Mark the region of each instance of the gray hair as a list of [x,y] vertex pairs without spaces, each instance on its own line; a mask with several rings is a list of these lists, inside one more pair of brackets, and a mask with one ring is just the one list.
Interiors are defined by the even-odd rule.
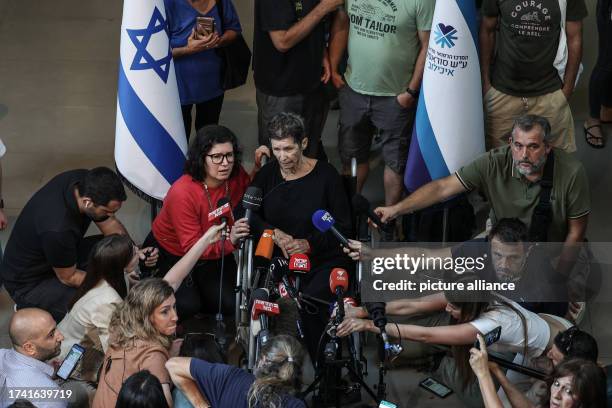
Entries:
[[549,121],[544,117],[536,115],[530,114],[525,114],[520,116],[515,119],[513,125],[511,135],[514,139],[514,134],[516,129],[519,129],[525,132],[531,131],[534,127],[539,126],[542,131],[543,140],[546,144],[550,144],[552,140],[551,127]]
[[252,408],[256,406],[271,408],[281,408],[284,396],[293,394],[301,388],[302,382],[302,372],[304,356],[303,348],[295,338],[285,335],[279,335],[272,338],[261,350],[261,356],[254,370],[255,379],[248,392],[248,407]]
[[299,145],[305,137],[305,126],[302,117],[292,112],[282,112],[277,114],[276,114],[268,124],[267,129],[269,138],[275,140],[281,140],[292,136],[294,140]]

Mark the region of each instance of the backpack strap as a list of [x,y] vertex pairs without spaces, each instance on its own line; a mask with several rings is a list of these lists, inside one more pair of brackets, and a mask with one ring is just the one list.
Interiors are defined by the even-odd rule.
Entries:
[[552,205],[550,201],[553,186],[554,166],[554,150],[551,150],[547,158],[542,179],[540,181],[541,189],[539,195],[539,201],[533,212],[529,232],[529,239],[533,242],[547,242],[548,238],[548,230],[552,221]]

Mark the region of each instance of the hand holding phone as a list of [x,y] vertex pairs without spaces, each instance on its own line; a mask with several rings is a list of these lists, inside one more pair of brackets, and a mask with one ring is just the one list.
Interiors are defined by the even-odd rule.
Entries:
[[[501,335],[501,326],[499,326],[487,333],[484,337],[484,341],[485,345],[487,348],[499,340]],[[474,348],[480,350],[480,345],[478,340],[477,338],[474,344]]]
[[74,344],[70,350],[66,357],[63,361],[56,374],[60,378],[67,381],[74,370],[81,359],[85,351],[83,347],[78,344]]

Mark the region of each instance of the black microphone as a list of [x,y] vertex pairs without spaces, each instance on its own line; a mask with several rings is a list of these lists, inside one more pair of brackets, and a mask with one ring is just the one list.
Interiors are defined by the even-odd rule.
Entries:
[[401,345],[391,344],[385,329],[387,322],[385,311],[386,304],[383,302],[374,302],[372,303],[365,303],[366,308],[374,324],[380,331],[381,335],[384,345],[384,350],[386,355],[397,355],[401,353],[402,349]]
[[[228,198],[226,197],[221,197],[217,202],[217,209],[221,209],[225,206],[230,209],[229,213],[231,214],[231,205]],[[226,226],[230,225],[229,224],[229,219],[226,211],[223,211],[220,215],[219,220],[220,218],[221,223],[226,223]],[[227,233],[225,227],[222,232],[222,240],[223,242],[226,238]]]
[[289,272],[289,266],[288,262],[285,258],[281,257],[274,257],[270,263],[269,272],[272,278],[275,283],[282,282],[286,289],[288,294],[296,303],[297,307],[301,310],[302,307],[300,302],[299,302],[297,289],[293,285],[290,281],[288,276]]
[[246,190],[243,196],[242,201],[242,205],[245,209],[245,216],[250,224],[252,212],[257,211],[260,207],[263,199],[263,195],[262,191],[259,187],[251,186],[246,189]]
[[354,211],[358,214],[363,215],[367,215],[370,220],[382,230],[386,232],[392,230],[392,228],[388,223],[383,223],[379,216],[371,209],[369,201],[363,196],[359,194],[355,194],[352,199],[352,204]]

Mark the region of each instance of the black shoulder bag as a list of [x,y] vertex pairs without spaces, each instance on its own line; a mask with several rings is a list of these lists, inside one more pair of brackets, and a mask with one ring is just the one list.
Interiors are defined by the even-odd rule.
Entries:
[[553,184],[554,162],[554,150],[551,150],[547,158],[542,179],[540,181],[541,189],[539,195],[539,201],[534,210],[531,220],[529,231],[529,238],[530,242],[548,242],[548,230],[552,222],[552,205],[550,201]]
[[[234,89],[246,83],[251,60],[251,52],[241,33],[238,33],[238,37],[230,44],[224,47],[217,48],[217,52],[223,61],[221,76],[221,83],[224,90]],[[224,26],[224,15],[223,0],[217,0],[216,3],[220,17],[221,25],[221,32],[225,33]]]

